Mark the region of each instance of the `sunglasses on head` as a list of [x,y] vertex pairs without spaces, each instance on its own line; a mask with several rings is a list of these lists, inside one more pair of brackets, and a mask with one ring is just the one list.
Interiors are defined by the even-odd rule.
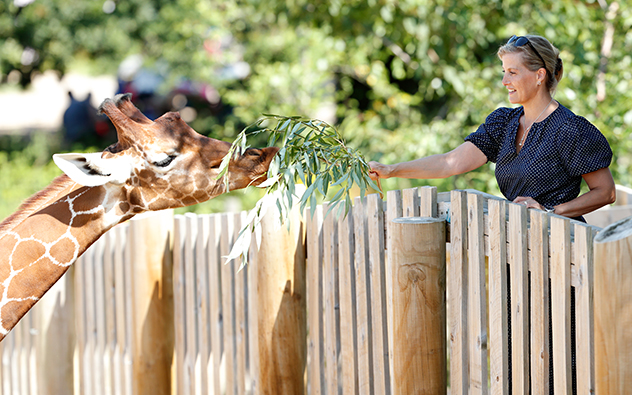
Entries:
[[528,45],[540,59],[542,61],[544,69],[548,72],[545,61],[527,37],[514,35],[508,40],[507,44],[512,44],[517,47],[520,47],[526,45],[524,44]]

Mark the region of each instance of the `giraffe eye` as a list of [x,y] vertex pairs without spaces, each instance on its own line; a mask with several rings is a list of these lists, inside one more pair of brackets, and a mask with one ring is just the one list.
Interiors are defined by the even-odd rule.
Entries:
[[160,167],[166,167],[172,163],[172,161],[177,157],[174,155],[170,155],[164,159],[153,163],[155,166]]

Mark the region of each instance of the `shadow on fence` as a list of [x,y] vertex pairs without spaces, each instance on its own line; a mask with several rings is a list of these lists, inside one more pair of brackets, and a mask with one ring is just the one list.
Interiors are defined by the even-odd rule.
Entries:
[[384,202],[376,194],[356,201],[347,218],[323,217],[326,204],[302,220],[295,212],[289,229],[275,227],[273,216],[264,220],[261,246],[251,245],[251,265],[239,272],[237,263],[223,264],[246,213],[174,216],[168,211],[117,226],[96,242],[0,345],[2,351],[1,394],[313,394],[376,394],[449,393],[568,393],[575,388],[578,393],[623,393],[630,383],[631,338],[627,311],[632,295],[632,273],[628,273],[632,221],[624,221],[597,234],[598,228],[521,206],[475,191],[438,192],[432,187],[389,192]]

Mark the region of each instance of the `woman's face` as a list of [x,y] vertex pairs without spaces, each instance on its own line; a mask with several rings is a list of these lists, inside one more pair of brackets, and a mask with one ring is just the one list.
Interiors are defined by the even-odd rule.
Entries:
[[531,71],[527,69],[523,62],[522,53],[519,52],[515,53],[507,53],[501,58],[503,70],[503,77],[502,82],[509,92],[509,101],[513,104],[522,104],[523,106],[535,98],[539,87],[537,84],[538,80],[538,72]]

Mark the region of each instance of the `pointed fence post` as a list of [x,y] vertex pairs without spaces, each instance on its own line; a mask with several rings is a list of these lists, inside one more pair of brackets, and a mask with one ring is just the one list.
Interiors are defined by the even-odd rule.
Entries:
[[424,217],[395,218],[392,223],[389,250],[392,255],[392,285],[391,289],[393,302],[393,376],[392,385],[394,394],[447,394],[446,342],[446,232],[444,219]]
[[250,282],[252,328],[256,340],[252,355],[257,361],[253,366],[254,374],[254,393],[266,395],[298,395],[306,393],[304,381],[307,357],[306,306],[306,259],[305,226],[301,219],[298,209],[293,209],[289,216],[289,230],[286,224],[276,225],[280,214],[271,208],[261,221],[262,231],[261,244],[253,264],[248,266]]
[[598,233],[594,241],[594,315],[595,337],[595,364],[596,394],[621,395],[629,393],[632,386],[632,216],[605,228]]

